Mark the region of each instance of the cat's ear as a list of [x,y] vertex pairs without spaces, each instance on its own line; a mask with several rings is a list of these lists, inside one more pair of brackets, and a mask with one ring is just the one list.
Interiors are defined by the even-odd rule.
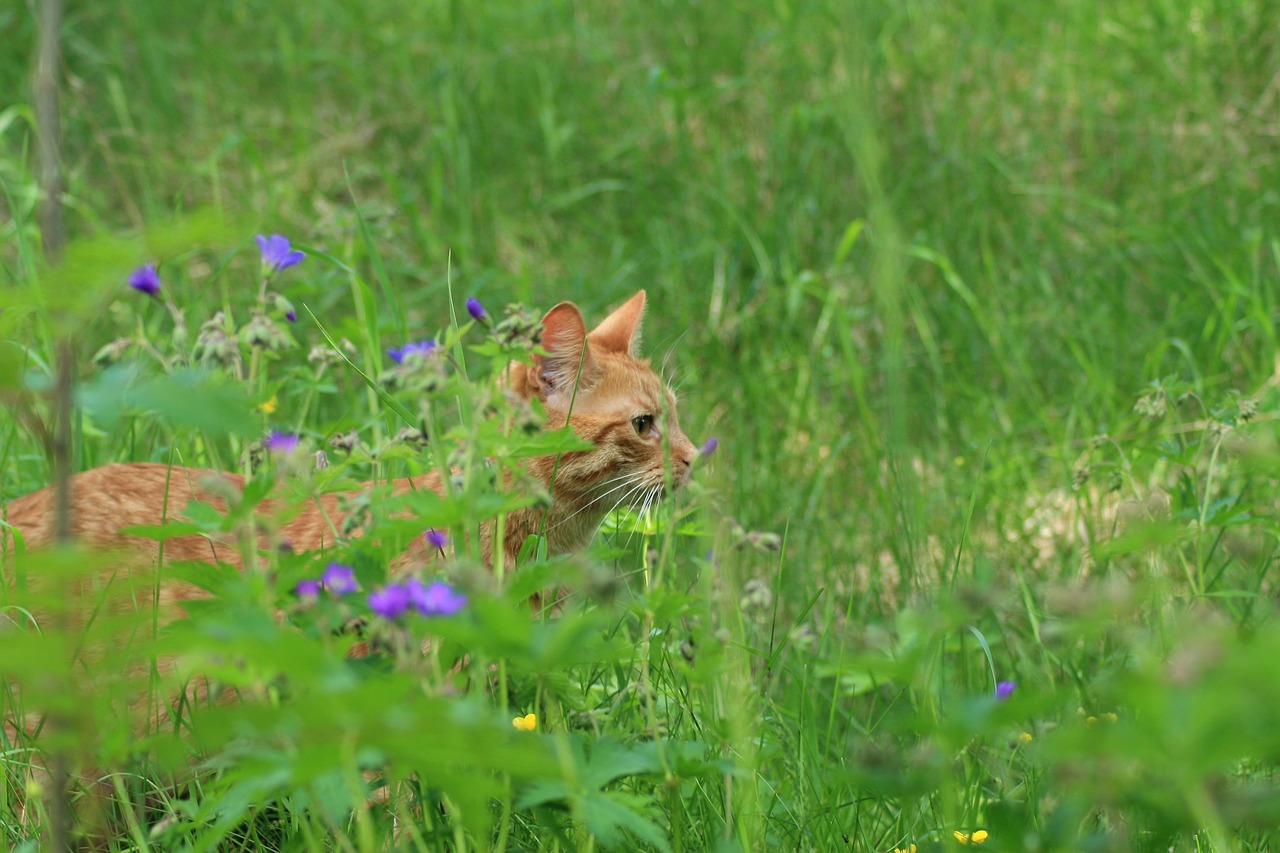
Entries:
[[554,307],[544,316],[541,345],[548,355],[534,355],[534,368],[529,375],[530,383],[544,401],[549,394],[558,390],[572,388],[575,380],[585,384],[596,370],[589,348],[585,347],[587,332],[581,311],[571,302],[562,302]]
[[632,353],[639,340],[639,331],[645,308],[646,294],[645,290],[641,290],[601,322],[590,334],[591,343],[607,352]]

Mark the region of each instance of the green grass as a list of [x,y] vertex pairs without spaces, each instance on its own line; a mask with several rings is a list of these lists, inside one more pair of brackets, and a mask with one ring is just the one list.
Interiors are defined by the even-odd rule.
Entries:
[[[404,424],[349,366],[307,363],[324,329],[355,346],[354,364],[376,376],[384,347],[445,330],[466,296],[545,308],[571,298],[595,318],[642,286],[650,291],[644,348],[681,387],[681,423],[696,442],[716,434],[721,449],[675,512],[698,535],[632,532],[632,519],[606,530],[577,579],[586,613],[547,626],[530,622],[518,602],[526,592],[465,575],[481,604],[443,648],[472,655],[472,675],[455,677],[402,657],[399,668],[344,664],[340,641],[315,624],[274,625],[275,591],[217,574],[218,599],[170,642],[205,661],[218,650],[200,626],[245,643],[244,705],[214,710],[180,748],[163,738],[131,751],[129,722],[106,701],[82,702],[81,765],[124,767],[114,794],[136,806],[114,843],[120,849],[377,849],[394,843],[384,810],[364,806],[356,765],[379,765],[422,797],[399,821],[404,849],[946,849],[955,830],[988,829],[987,850],[1267,850],[1280,813],[1272,562],[1277,552],[1276,327],[1280,278],[1275,6],[1265,3],[659,3],[232,2],[202,6],[135,0],[118,8],[71,3],[64,29],[63,119],[71,258],[59,271],[40,268],[29,86],[35,25],[21,3],[0,9],[0,93],[0,224],[1,348],[25,354],[30,388],[46,388],[56,335],[74,329],[85,416],[76,421],[75,466],[154,458],[234,469],[267,420],[252,407],[275,394],[274,425],[303,431],[316,445],[352,428],[372,447]],[[243,322],[255,299],[253,233],[286,233],[312,255],[279,282],[300,313],[296,349],[220,390],[225,406],[211,413],[145,359],[144,379],[93,367],[89,357],[113,338],[141,333],[169,354],[171,318],[121,285],[133,265],[157,259],[193,337],[217,309]],[[10,377],[0,418],[0,501],[49,483],[49,461],[19,412]],[[450,384],[439,424],[490,448],[473,395],[492,377],[490,360],[465,349],[468,380]],[[397,451],[349,474],[396,473],[437,465]],[[5,843],[24,844],[12,790],[0,789]],[[56,654],[3,633],[0,661]],[[536,709],[540,732],[517,738],[506,719]],[[781,551],[738,546],[750,530],[777,533]],[[385,570],[385,554],[355,549],[370,582]],[[313,565],[281,557],[280,578],[302,577]],[[990,699],[995,680],[1020,682],[1008,703]],[[9,609],[18,603],[13,561],[4,567]],[[604,577],[623,579],[615,600],[598,594]],[[294,693],[262,692],[279,675]]]

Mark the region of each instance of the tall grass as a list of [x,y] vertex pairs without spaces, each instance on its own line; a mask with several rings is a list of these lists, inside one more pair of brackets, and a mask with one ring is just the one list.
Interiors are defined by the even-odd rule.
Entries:
[[[622,583],[618,595],[561,624],[525,625],[514,589],[484,587],[473,633],[449,639],[475,658],[463,697],[450,697],[435,672],[403,735],[376,745],[421,805],[392,822],[358,796],[357,756],[325,754],[278,785],[261,762],[325,741],[322,711],[286,739],[260,696],[210,722],[194,780],[179,788],[136,756],[117,800],[161,799],[115,842],[124,847],[412,848],[941,849],[980,829],[988,849],[1268,850],[1276,821],[1273,591],[1277,278],[1276,8],[1267,2],[1115,3],[498,3],[134,3],[74,6],[63,31],[68,233],[86,268],[41,270],[28,84],[34,25],[25,8],[0,9],[8,51],[0,60],[0,221],[5,351],[22,353],[26,386],[39,393],[52,359],[52,315],[17,311],[73,280],[86,296],[70,307],[82,367],[77,467],[152,458],[235,469],[257,433],[183,419],[185,407],[148,400],[106,414],[141,378],[88,363],[102,344],[140,330],[167,352],[171,319],[120,286],[133,264],[159,259],[192,332],[217,309],[242,317],[254,299],[252,234],[288,233],[312,254],[283,291],[302,311],[294,349],[255,382],[227,388],[256,428],[269,421],[253,407],[275,395],[274,423],[322,440],[350,428],[383,442],[403,424],[346,364],[307,364],[320,329],[354,344],[353,364],[376,375],[384,347],[448,328],[462,296],[545,307],[573,298],[593,317],[642,286],[651,294],[644,347],[681,388],[681,422],[694,438],[720,437],[720,452],[667,522],[612,519],[588,562]],[[0,417],[0,499],[44,486],[50,473],[38,443],[8,405]],[[234,634],[260,626],[277,602],[220,574],[218,608],[204,617]],[[347,672],[334,640],[304,624],[270,633],[321,676]],[[365,738],[389,720],[376,702],[421,674],[397,672],[338,702]],[[431,757],[430,743],[500,738],[470,766]],[[506,716],[537,708],[539,733],[517,738]],[[466,388],[488,386],[489,364],[467,352]],[[0,807],[11,844],[27,840],[10,797]],[[380,475],[436,464],[408,457],[376,462]],[[261,741],[220,738],[242,713]],[[115,767],[127,753],[128,723],[115,720]],[[992,696],[1002,680],[1019,682],[1007,702]]]

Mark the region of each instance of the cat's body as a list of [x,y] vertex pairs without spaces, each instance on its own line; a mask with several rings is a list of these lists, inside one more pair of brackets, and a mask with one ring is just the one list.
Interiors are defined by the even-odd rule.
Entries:
[[[535,357],[535,365],[514,364],[507,374],[511,392],[524,399],[540,398],[546,410],[548,430],[570,424],[578,435],[596,445],[595,449],[529,460],[528,473],[550,489],[551,507],[519,510],[507,517],[502,551],[509,567],[527,536],[545,529],[551,554],[579,550],[589,539],[604,514],[616,505],[640,505],[663,492],[668,460],[672,469],[670,481],[677,486],[686,480],[696,451],[677,423],[674,397],[648,365],[632,355],[646,298],[642,290],[588,334],[578,307],[562,302],[544,316],[543,345],[549,355]],[[121,534],[121,528],[157,524],[180,518],[189,501],[202,500],[224,510],[219,479],[238,494],[245,482],[240,476],[158,463],[117,463],[77,474],[70,481],[70,528],[75,539],[90,545],[123,549],[153,564],[161,549],[158,541]],[[275,534],[295,551],[313,551],[333,544],[344,517],[338,494],[324,494],[309,501]],[[12,501],[5,511],[6,522],[20,532],[28,549],[48,545],[53,539],[55,499],[52,487]],[[236,542],[194,534],[170,539],[163,544],[164,561],[196,560],[240,565],[242,549]],[[392,495],[416,489],[441,490],[438,473],[390,481]],[[430,558],[425,545],[418,539],[394,569]],[[258,515],[271,518],[277,505],[270,497],[258,509]],[[487,561],[493,549],[487,529],[481,547]]]

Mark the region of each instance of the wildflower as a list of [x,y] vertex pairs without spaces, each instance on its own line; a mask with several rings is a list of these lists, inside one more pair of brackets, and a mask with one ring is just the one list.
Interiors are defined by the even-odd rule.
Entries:
[[894,853],[917,853],[917,845],[911,843],[905,848],[900,849],[895,847]]
[[297,435],[273,430],[263,442],[264,448],[273,454],[282,455],[290,453],[298,447],[299,439]]
[[997,701],[1004,701],[1008,699],[1017,687],[1017,682],[1013,681],[1001,681],[997,683],[995,690],[995,697]]
[[372,592],[368,597],[368,603],[371,610],[375,613],[389,620],[397,619],[410,605],[410,594],[407,586],[400,584],[390,584],[379,590]]
[[345,594],[355,592],[358,588],[358,584],[355,578],[353,567],[335,562],[328,564],[321,577],[321,581],[325,587],[335,594]]
[[443,550],[446,546],[448,542],[447,534],[442,531],[431,529],[424,534],[426,540],[429,545],[438,550]]
[[958,831],[952,832],[955,838],[961,845],[976,844],[981,844],[985,842],[990,834],[985,830],[977,830],[971,833],[966,833]]
[[281,313],[288,322],[292,323],[296,323],[297,319],[297,314],[293,305],[287,298],[280,294],[272,292],[268,297],[273,308]]
[[703,446],[699,450],[699,457],[707,457],[714,453],[718,446],[718,438],[712,437],[705,442]]
[[777,534],[766,531],[751,531],[746,534],[744,544],[761,553],[776,553],[780,551],[782,546],[781,538]]
[[262,347],[274,352],[287,348],[290,344],[289,339],[274,322],[263,313],[255,313],[248,323],[243,326],[239,333],[239,338],[247,345],[251,347]]
[[359,442],[359,435],[355,429],[345,433],[338,433],[331,437],[329,441],[330,446],[350,453]]
[[219,311],[201,325],[193,351],[193,356],[202,363],[215,363],[227,366],[236,364],[239,360],[239,352],[233,341],[228,335],[230,328],[223,312]]
[[426,434],[420,429],[413,427],[404,427],[398,431],[392,440],[397,443],[403,443],[418,448],[425,447],[428,443]]
[[1024,744],[1032,742],[1034,736],[1029,732],[1023,731],[1018,735],[1018,739],[1020,743]]
[[118,338],[97,351],[92,359],[94,364],[105,367],[119,362],[127,350],[135,344],[132,338]]
[[278,400],[276,395],[273,395],[258,406],[259,411],[269,415],[274,413],[278,407]]
[[185,348],[189,335],[183,312],[175,307],[171,306],[170,307],[174,322],[174,326],[172,334],[172,339],[173,345],[176,350],[181,350]]
[[506,316],[491,329],[495,338],[502,346],[529,349],[540,342],[542,331],[541,322],[539,318],[520,305],[509,305],[506,310]]
[[299,582],[294,589],[295,594],[304,599],[313,599],[317,598],[321,589],[321,581],[314,579],[306,579]]
[[161,287],[161,282],[154,264],[148,263],[136,269],[128,278],[129,286],[149,296],[157,296]]
[[447,616],[455,614],[467,604],[467,596],[456,591],[446,583],[436,581],[426,586],[416,578],[410,578],[405,584],[409,604],[424,616]]
[[746,582],[743,589],[744,594],[739,603],[740,609],[747,611],[754,609],[767,610],[772,607],[774,597],[771,589],[767,583],[760,579],[753,578]]
[[488,319],[488,315],[482,304],[476,298],[472,297],[466,300],[466,308],[470,316],[475,320],[479,322],[484,322]]
[[301,263],[305,256],[303,252],[291,249],[290,240],[278,234],[274,234],[269,237],[257,234],[256,239],[259,246],[264,270],[268,273],[279,271]]
[[1113,712],[1107,712],[1100,715],[1101,719],[1106,722],[1110,723],[1114,723],[1118,721],[1118,715]]
[[520,731],[532,731],[536,730],[537,724],[537,718],[534,713],[530,713],[522,717],[518,716],[512,720],[513,727]]
[[395,364],[402,364],[409,356],[426,357],[436,348],[436,342],[432,339],[426,339],[408,343],[398,348],[390,348],[386,350],[388,356]]

